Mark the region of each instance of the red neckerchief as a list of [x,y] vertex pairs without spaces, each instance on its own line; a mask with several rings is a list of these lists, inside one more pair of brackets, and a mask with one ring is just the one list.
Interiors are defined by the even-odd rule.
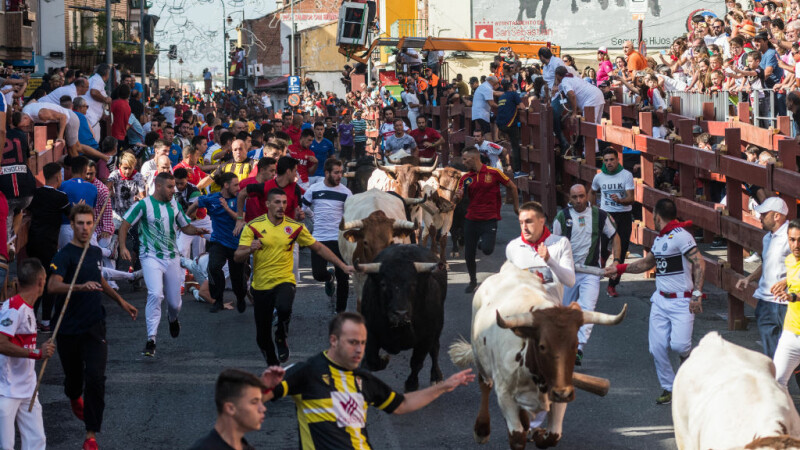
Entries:
[[532,243],[526,240],[524,234],[521,234],[521,238],[523,242],[530,246],[534,248],[534,250],[538,250],[538,246],[544,242],[551,234],[548,228],[545,226],[540,237],[537,241]]
[[677,228],[685,228],[692,225],[692,221],[680,222],[676,220],[673,220],[667,224],[659,233],[659,237],[663,236],[668,233]]
[[676,55],[672,54],[670,54],[670,57],[672,61],[677,61],[678,59],[678,57]]
[[123,174],[121,170],[119,172],[122,180],[132,180],[133,178],[133,176],[135,176],[137,172],[136,170],[133,171],[131,177],[127,177]]

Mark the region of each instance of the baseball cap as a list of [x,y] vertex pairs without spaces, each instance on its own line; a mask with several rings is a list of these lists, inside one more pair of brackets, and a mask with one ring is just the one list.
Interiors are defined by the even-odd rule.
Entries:
[[754,36],[754,40],[761,40],[768,41],[769,39],[768,34],[765,32],[759,32]]
[[607,47],[603,46],[605,47],[601,47],[598,49],[598,53],[602,53],[607,54],[608,52]]
[[764,214],[771,211],[777,212],[784,215],[788,215],[788,207],[785,201],[779,197],[769,197],[762,203],[754,208],[756,212],[760,214]]

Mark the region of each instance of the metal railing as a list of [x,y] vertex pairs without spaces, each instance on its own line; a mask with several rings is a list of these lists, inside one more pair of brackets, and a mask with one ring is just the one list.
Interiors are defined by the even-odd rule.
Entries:
[[[698,117],[703,116],[703,105],[711,102],[714,106],[714,121],[726,121],[731,118],[737,116],[736,107],[740,102],[746,102],[750,104],[753,123],[765,128],[777,125],[778,106],[777,93],[771,89],[754,89],[748,92],[735,92],[725,91],[710,93],[703,93],[680,91],[667,91],[667,103],[673,98],[677,97],[681,99],[681,114],[690,117]],[[633,101],[623,101],[624,104],[631,104]]]
[[390,37],[394,38],[413,37],[426,37],[428,29],[427,24],[427,20],[421,19],[399,19],[390,25]]

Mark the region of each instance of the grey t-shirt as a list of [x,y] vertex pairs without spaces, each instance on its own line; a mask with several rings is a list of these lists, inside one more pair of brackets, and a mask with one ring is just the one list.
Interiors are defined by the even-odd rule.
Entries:
[[385,154],[390,155],[399,150],[404,149],[410,154],[412,150],[417,148],[415,140],[408,133],[404,133],[402,137],[398,138],[395,133],[388,137],[385,141]]

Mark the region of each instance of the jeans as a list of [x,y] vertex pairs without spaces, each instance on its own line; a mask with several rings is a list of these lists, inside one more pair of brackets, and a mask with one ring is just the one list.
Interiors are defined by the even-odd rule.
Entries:
[[516,125],[508,126],[499,125],[499,130],[505,133],[509,136],[512,149],[511,158],[513,171],[517,172],[521,171],[521,160],[520,156],[521,152],[520,141],[520,127]]
[[553,109],[553,130],[555,134],[562,152],[566,151],[569,146],[569,142],[566,139],[562,131],[561,121],[561,117],[564,110],[563,106],[558,98],[551,100],[551,105]]
[[497,220],[476,221],[464,219],[465,259],[471,283],[477,283],[476,270],[476,257],[478,244],[480,240],[480,248],[485,255],[491,255],[494,251],[497,229]]
[[[336,313],[346,311],[349,289],[349,275],[336,266],[335,268],[335,276],[337,284],[336,291],[337,300],[336,301]],[[311,256],[312,274],[315,280],[320,282],[324,281],[326,282],[330,279],[330,275],[327,270],[328,261],[323,258],[315,252],[312,252]],[[325,246],[331,250],[338,258],[342,259],[339,249],[338,241],[319,241]]]
[[84,414],[85,430],[93,432],[101,431],[103,413],[105,405],[104,400],[106,378],[105,374],[108,352],[106,337],[106,326],[105,321],[99,321],[89,330],[83,334],[73,335],[58,334],[56,339],[57,349],[64,373],[64,392],[69,399],[75,400],[84,395]]
[[355,158],[357,160],[362,157],[365,156],[366,150],[366,142],[355,142],[354,144]]
[[245,299],[246,291],[244,280],[244,263],[239,263],[234,260],[234,255],[235,249],[230,248],[216,242],[211,242],[208,250],[209,258],[208,265],[209,287],[210,295],[220,307],[222,306],[224,298],[225,282],[225,275],[223,271],[223,267],[227,261],[230,275],[231,285],[237,300]]
[[273,310],[277,308],[278,322],[275,333],[276,340],[286,340],[296,290],[296,286],[291,283],[282,283],[269,290],[260,290],[252,289],[254,314],[256,326],[256,335],[257,343],[264,356],[268,366],[280,365],[272,337],[272,328]]
[[[615,220],[617,232],[620,238],[621,249],[620,256],[620,264],[624,263],[628,251],[632,229],[632,214],[629,210],[628,212],[613,212],[608,214]],[[619,277],[609,279],[609,286],[614,287],[619,284],[621,277]]]
[[762,343],[764,354],[773,359],[782,332],[783,324],[788,306],[783,304],[761,300],[758,300],[755,310],[755,316],[757,325]]

